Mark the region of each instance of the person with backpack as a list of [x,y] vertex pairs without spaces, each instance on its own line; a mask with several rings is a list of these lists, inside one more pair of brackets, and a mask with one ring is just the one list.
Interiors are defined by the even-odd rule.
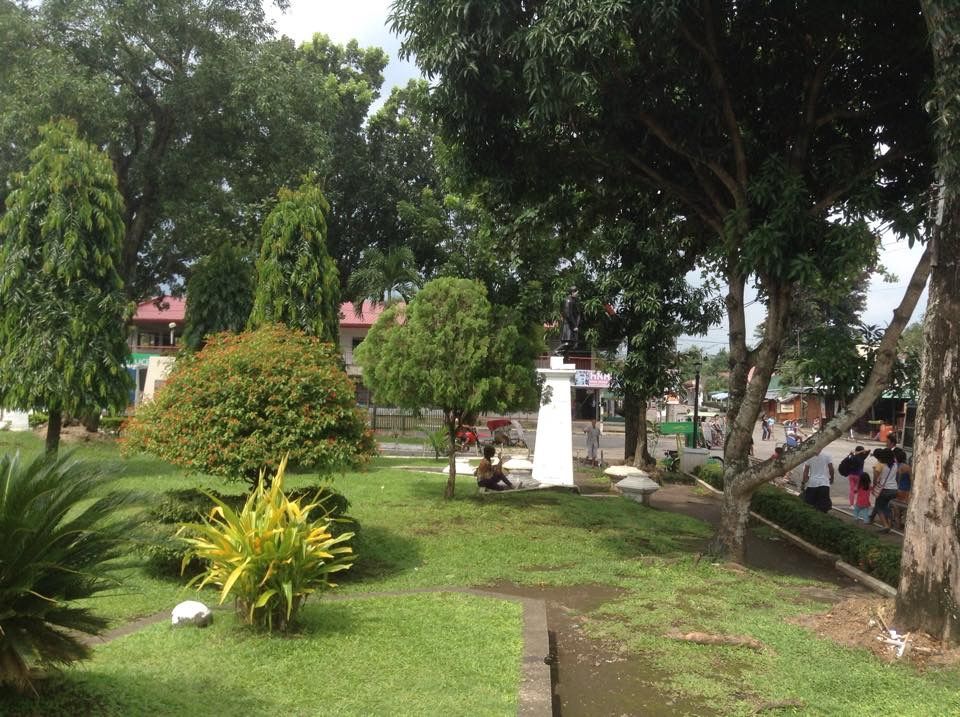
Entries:
[[849,506],[850,510],[854,510],[860,480],[860,476],[863,471],[865,461],[869,454],[863,446],[856,446],[856,448],[841,461],[838,467],[838,473],[842,476],[847,476],[849,484]]

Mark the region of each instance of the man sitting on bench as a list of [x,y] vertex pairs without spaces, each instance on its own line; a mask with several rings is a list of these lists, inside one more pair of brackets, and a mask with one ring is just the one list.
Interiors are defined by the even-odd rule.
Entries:
[[[513,488],[513,486],[506,476],[503,467],[498,463],[495,467],[491,461],[495,454],[495,449],[493,445],[486,445],[483,451],[483,458],[475,471],[478,487],[485,488],[496,491],[500,491]],[[501,481],[505,486],[500,485]]]

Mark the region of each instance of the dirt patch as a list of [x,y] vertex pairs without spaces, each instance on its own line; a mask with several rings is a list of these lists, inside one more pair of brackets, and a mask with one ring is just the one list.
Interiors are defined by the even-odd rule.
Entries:
[[622,647],[589,637],[584,628],[592,618],[588,614],[605,603],[615,600],[625,593],[622,589],[603,585],[583,585],[567,587],[533,587],[503,582],[482,588],[510,595],[544,600],[547,608],[547,618],[550,637],[554,717],[594,717],[599,715],[669,717],[693,714],[707,716],[715,714],[704,704],[678,698],[657,686],[666,676],[650,667],[643,659]]
[[[94,433],[86,430],[83,426],[77,425],[75,426],[66,426],[61,429],[60,440],[65,443],[114,443],[116,440],[116,436],[107,433],[99,432]],[[42,440],[46,440],[46,424],[34,430],[33,433]]]
[[894,611],[894,603],[892,599],[870,594],[845,597],[826,613],[800,616],[790,621],[807,628],[820,636],[846,646],[867,649],[879,658],[887,662],[907,660],[921,669],[928,667],[960,666],[960,648],[942,650],[939,641],[924,633],[910,634],[903,658],[896,657],[896,648],[881,641],[887,634],[882,626],[883,621],[895,629],[895,625],[890,625]]

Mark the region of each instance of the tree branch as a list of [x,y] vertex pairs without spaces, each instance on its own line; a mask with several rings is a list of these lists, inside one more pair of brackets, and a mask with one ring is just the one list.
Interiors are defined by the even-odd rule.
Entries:
[[836,54],[835,46],[815,68],[811,79],[807,84],[806,90],[807,96],[801,129],[792,155],[794,171],[799,171],[805,161],[814,130],[821,126],[816,116],[816,106],[829,69]]
[[850,403],[847,408],[824,426],[796,452],[776,461],[769,459],[752,467],[743,474],[738,484],[738,489],[743,492],[751,492],[763,484],[803,463],[845,433],[861,415],[865,414],[889,382],[889,377],[896,358],[896,347],[903,330],[912,315],[930,273],[931,244],[928,243],[915,269],[902,299],[893,314],[893,318],[886,330],[877,351],[877,360],[863,389]]
[[711,78],[721,98],[722,116],[728,130],[733,148],[739,190],[736,196],[738,206],[742,206],[744,198],[743,193],[748,183],[747,160],[743,140],[733,107],[732,98],[718,57],[714,15],[711,0],[703,0],[703,11],[706,36],[706,44],[697,40],[686,26],[681,24],[680,31],[689,44],[704,58],[711,72]]
[[719,235],[723,230],[723,219],[711,215],[692,194],[680,185],[669,180],[657,171],[632,154],[628,154],[627,158],[634,166],[642,172],[655,187],[671,193],[684,203],[692,210],[709,226]]
[[910,151],[900,147],[893,147],[843,184],[830,189],[810,210],[810,214],[816,216],[828,209],[860,182],[872,176],[885,166],[891,162],[905,157]]

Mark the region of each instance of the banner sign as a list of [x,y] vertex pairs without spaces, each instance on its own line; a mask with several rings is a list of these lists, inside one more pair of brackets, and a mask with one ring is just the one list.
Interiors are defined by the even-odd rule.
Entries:
[[575,373],[574,382],[576,387],[608,389],[612,380],[610,374],[604,373],[599,371],[583,370],[577,370]]

